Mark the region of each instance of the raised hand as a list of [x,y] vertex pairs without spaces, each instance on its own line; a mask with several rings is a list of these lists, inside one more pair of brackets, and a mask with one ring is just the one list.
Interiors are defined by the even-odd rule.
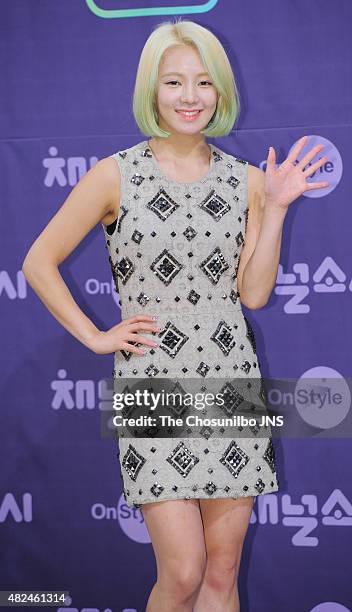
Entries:
[[327,156],[321,157],[318,161],[311,165],[307,166],[318,152],[325,147],[322,145],[317,145],[308,151],[297,164],[296,161],[306,142],[308,137],[304,135],[296,144],[284,162],[276,168],[276,155],[274,147],[270,147],[267,159],[267,165],[265,175],[265,206],[286,210],[291,203],[308,190],[328,187],[329,183],[325,181],[312,183],[308,183],[305,179],[312,174],[328,160]]

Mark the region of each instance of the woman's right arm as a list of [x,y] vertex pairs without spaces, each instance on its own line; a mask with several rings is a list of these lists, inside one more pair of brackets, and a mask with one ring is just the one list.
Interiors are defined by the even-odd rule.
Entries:
[[142,350],[127,343],[128,340],[153,345],[153,341],[131,333],[143,329],[156,332],[155,324],[147,323],[153,319],[145,315],[137,315],[121,322],[105,332],[98,329],[79,307],[72,296],[59,271],[59,266],[71,253],[96,224],[103,222],[109,225],[118,215],[120,195],[120,172],[115,159],[108,157],[100,160],[83,176],[72,190],[63,204],[31,246],[22,264],[22,270],[29,284],[54,317],[77,339],[87,347],[97,353],[102,354],[113,352],[122,348],[140,354]]

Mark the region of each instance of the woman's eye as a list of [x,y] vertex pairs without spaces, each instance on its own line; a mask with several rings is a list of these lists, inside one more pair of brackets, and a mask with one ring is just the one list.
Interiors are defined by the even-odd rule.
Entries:
[[[180,83],[177,81],[170,81],[165,84],[171,84]],[[203,81],[200,83],[206,83],[210,85],[212,85],[212,83],[208,81]]]

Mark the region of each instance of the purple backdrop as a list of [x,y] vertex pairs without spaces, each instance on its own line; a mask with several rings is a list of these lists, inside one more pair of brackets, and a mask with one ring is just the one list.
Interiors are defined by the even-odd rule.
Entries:
[[[131,110],[132,93],[140,51],[155,24],[179,14],[212,29],[227,49],[240,89],[242,114],[232,134],[213,143],[263,169],[269,144],[274,146],[280,163],[298,138],[308,133],[311,145],[323,141],[330,161],[323,169],[324,179],[331,181],[331,189],[310,192],[292,204],[285,220],[279,274],[268,306],[255,312],[242,307],[254,329],[264,376],[300,378],[311,372],[346,378],[352,375],[349,357],[351,332],[350,183],[345,174],[351,160],[351,35],[352,5],[350,1],[297,0],[182,2],[190,11],[163,10],[170,2],[137,3],[127,0],[36,0],[9,0],[1,5],[2,95],[0,99],[1,211],[1,367],[0,456],[1,466],[0,497],[0,590],[69,590],[73,601],[62,609],[125,612],[143,611],[156,574],[153,552],[141,512],[124,504],[115,441],[100,438],[100,416],[106,397],[103,379],[111,377],[114,355],[98,356],[86,349],[58,324],[26,283],[20,268],[26,251],[78,181],[97,160],[145,139],[135,124]],[[257,497],[243,552],[240,579],[241,612],[351,612],[352,594],[349,575],[352,517],[352,490],[350,474],[351,439],[331,436],[319,439],[274,439],[279,467],[280,493]],[[102,229],[98,225],[60,268],[74,298],[95,324],[104,329],[120,321],[120,312],[111,277]],[[138,15],[129,13],[136,7],[143,9]]]

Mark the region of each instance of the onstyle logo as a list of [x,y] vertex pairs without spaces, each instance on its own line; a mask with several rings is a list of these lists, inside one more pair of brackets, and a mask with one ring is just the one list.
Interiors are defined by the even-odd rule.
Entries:
[[141,510],[138,508],[128,506],[125,501],[123,494],[121,494],[117,506],[108,506],[100,502],[94,503],[91,508],[91,516],[96,521],[118,521],[119,525],[128,538],[140,544],[149,544],[151,541]]
[[351,406],[351,392],[346,380],[338,371],[332,368],[324,366],[317,366],[304,372],[296,384],[294,401],[297,410],[303,420],[310,425],[316,428],[325,430],[334,428],[344,421],[350,410]]

